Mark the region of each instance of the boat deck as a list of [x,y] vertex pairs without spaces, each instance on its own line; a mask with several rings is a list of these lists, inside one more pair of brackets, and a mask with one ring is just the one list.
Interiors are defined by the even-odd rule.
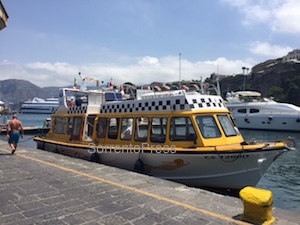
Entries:
[[[0,141],[0,187],[1,191],[0,196],[1,201],[0,208],[0,224],[137,224],[239,224],[249,224],[237,219],[237,216],[243,213],[243,205],[240,199],[221,195],[199,189],[189,187],[173,182],[91,162],[58,154],[21,146],[17,150],[15,155],[10,155],[10,149],[6,142]],[[274,208],[273,215],[277,220],[274,224],[297,224],[300,220],[300,214]]]

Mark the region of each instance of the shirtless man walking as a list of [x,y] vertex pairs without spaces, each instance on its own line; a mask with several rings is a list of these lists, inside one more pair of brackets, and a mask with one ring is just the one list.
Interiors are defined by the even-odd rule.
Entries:
[[[14,113],[13,118],[11,121],[10,120],[7,126],[7,136],[8,142],[11,147],[12,151],[11,154],[14,154],[15,150],[16,152],[18,142],[19,140],[20,134],[22,139],[24,135],[24,132],[22,122],[17,119],[17,115],[15,114]],[[21,135],[20,133],[21,131]]]

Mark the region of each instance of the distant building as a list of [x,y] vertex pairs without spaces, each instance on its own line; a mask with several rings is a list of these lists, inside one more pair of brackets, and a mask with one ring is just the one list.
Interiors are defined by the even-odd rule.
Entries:
[[3,5],[1,0],[0,1],[0,30],[1,30],[7,26],[7,19],[9,18],[7,13]]
[[266,74],[269,73],[273,72],[278,73],[284,71],[291,71],[300,64],[300,49],[297,49],[290,52],[285,56],[281,58],[268,60],[262,63],[260,63],[256,65],[252,68],[252,75]]
[[258,74],[268,72],[270,72],[274,67],[276,65],[282,61],[282,58],[278,59],[274,59],[268,60],[262,63],[260,63],[254,66],[251,71],[252,74]]
[[294,50],[290,52],[285,56],[283,57],[283,61],[285,62],[289,61],[300,62],[300,49],[295,49],[297,50]]
[[210,77],[210,79],[214,82],[218,81],[217,80],[218,77],[219,79],[219,81],[223,79],[224,78],[231,76],[232,75],[228,75],[220,74],[212,73]]
[[162,87],[163,85],[163,83],[161,82],[157,82],[155,81],[151,83],[150,86],[155,86]]

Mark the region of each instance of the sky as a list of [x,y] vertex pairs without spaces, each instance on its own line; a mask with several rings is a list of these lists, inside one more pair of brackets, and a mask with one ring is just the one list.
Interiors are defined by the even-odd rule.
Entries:
[[[74,77],[80,83],[79,71],[82,76],[101,81],[117,83],[131,82],[138,85],[147,84],[155,81],[164,82],[183,80],[204,80],[213,73],[228,75],[243,74],[242,67],[250,68],[269,59],[274,59],[285,56],[294,49],[299,49],[300,27],[300,0],[212,0],[208,1],[192,0],[90,0],[83,1],[73,0],[54,0],[50,1],[30,0],[1,0],[9,17],[6,28],[0,30],[0,80],[14,79],[27,80],[40,87],[56,86],[61,87],[73,85]],[[87,86],[97,85],[95,81],[88,81]]]

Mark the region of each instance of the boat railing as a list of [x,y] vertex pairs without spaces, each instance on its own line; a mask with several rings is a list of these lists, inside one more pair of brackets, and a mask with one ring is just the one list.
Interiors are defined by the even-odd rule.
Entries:
[[182,96],[186,94],[185,90],[175,90],[173,91],[164,91],[156,92],[152,91],[146,92],[143,93],[138,95],[138,99],[142,99],[142,100],[146,99],[150,99],[166,97],[178,96]]
[[296,111],[291,112],[287,111],[276,111],[272,112],[274,111],[270,112],[271,111],[267,112],[263,112],[261,111],[258,113],[249,113],[252,115],[256,114],[271,115],[269,116],[276,115],[298,115],[300,119],[300,112],[294,112]]

